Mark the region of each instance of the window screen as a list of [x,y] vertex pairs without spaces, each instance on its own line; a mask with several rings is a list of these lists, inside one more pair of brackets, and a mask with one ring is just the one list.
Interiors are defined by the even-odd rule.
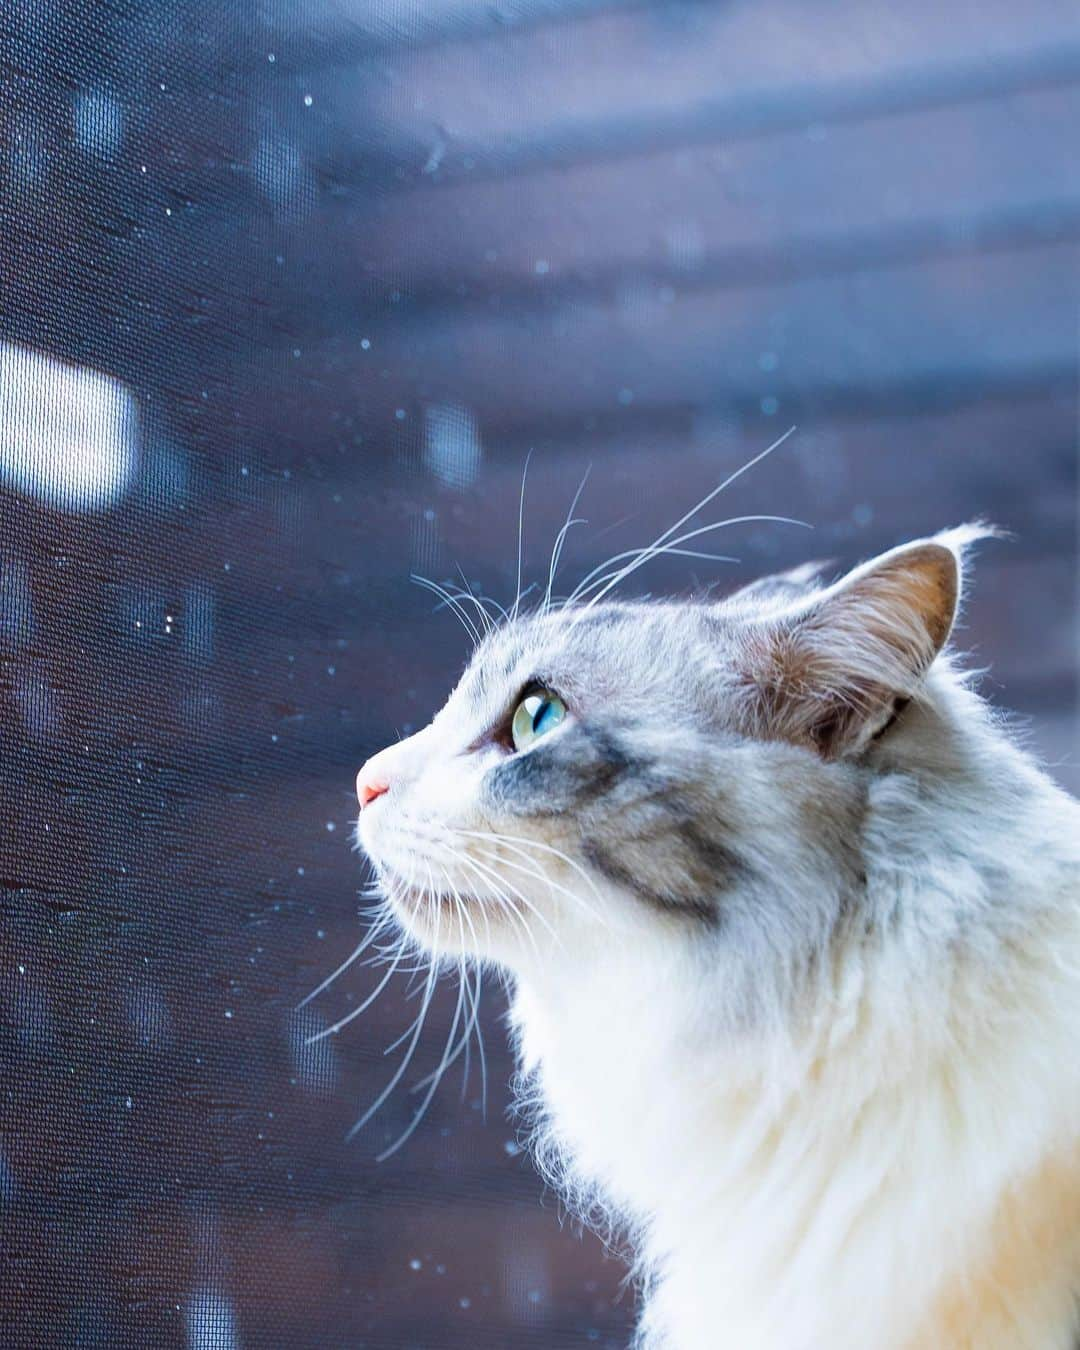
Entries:
[[354,771],[373,749],[425,723],[461,669],[468,638],[410,575],[461,580],[504,602],[514,594],[523,465],[525,580],[541,578],[576,486],[592,466],[562,566],[575,580],[610,554],[644,543],[790,425],[796,434],[729,492],[732,514],[796,515],[815,527],[733,526],[720,548],[735,564],[666,558],[633,579],[641,592],[724,586],[815,556],[842,562],[980,514],[1016,533],[984,550],[962,642],[990,669],[987,692],[1023,713],[1031,740],[1075,787],[1080,28],[1073,0],[939,4],[566,0],[25,0],[0,10],[0,1059],[0,1343],[13,1347],[185,1347],[189,1350],[490,1350],[626,1345],[634,1305],[619,1260],[573,1228],[534,1176],[508,1108],[511,1067],[497,982],[485,990],[486,1105],[477,1062],[456,1064],[407,1143],[382,1164],[374,1158],[409,1126],[451,1021],[456,989],[439,994],[410,1071],[363,1132],[348,1132],[395,1072],[416,1004],[406,972],[339,1033],[317,1038],[371,995],[383,970],[359,962],[310,1003],[299,1003],[353,951],[363,928],[363,862],[352,850]]

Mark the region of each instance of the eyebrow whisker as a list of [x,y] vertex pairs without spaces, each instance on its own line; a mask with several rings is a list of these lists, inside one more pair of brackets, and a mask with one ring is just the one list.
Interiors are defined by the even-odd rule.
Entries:
[[523,539],[524,504],[527,475],[532,455],[531,448],[526,455],[523,469],[519,500],[518,528],[517,569],[516,589],[515,598],[510,613],[511,621],[517,617],[522,598]]
[[414,583],[427,589],[440,598],[443,604],[451,608],[464,626],[473,643],[474,647],[479,646],[482,640],[482,635],[458,599],[444,587],[429,578],[413,573],[409,577]]
[[540,607],[540,614],[546,613],[550,608],[552,590],[566,536],[573,525],[587,523],[583,518],[574,518],[575,511],[592,469],[591,463],[586,469],[570,505],[565,522],[556,537],[551,554],[546,592]]

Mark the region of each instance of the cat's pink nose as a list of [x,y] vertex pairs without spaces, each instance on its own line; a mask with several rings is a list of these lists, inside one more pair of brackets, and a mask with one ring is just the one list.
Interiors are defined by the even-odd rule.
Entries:
[[379,797],[387,793],[395,783],[400,789],[415,778],[431,736],[432,729],[430,725],[406,739],[386,747],[368,759],[359,770],[356,782],[357,797],[361,808],[365,808]]
[[373,801],[388,791],[390,785],[380,754],[366,761],[358,773],[356,783],[357,797],[361,808],[365,808]]

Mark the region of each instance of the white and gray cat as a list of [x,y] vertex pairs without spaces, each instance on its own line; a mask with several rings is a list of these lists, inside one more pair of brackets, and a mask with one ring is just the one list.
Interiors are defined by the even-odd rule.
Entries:
[[1080,808],[1042,773],[975,693],[945,650],[961,592],[963,555],[982,530],[955,530],[890,551],[826,586],[808,569],[764,581],[723,600],[616,603],[605,581],[564,608],[543,603],[488,630],[450,699],[426,729],[370,759],[358,774],[359,832],[395,921],[429,954],[494,963],[512,977],[512,1014],[525,1089],[538,1110],[537,1159],[580,1207],[631,1237],[644,1299],[637,1346],[658,1350],[1066,1350],[1074,1344],[1080,1283]]

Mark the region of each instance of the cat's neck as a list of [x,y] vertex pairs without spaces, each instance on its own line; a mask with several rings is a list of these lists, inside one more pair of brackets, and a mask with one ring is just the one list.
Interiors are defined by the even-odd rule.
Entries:
[[[974,996],[952,1018],[964,1040],[918,1032],[905,1040],[897,1010],[876,1007],[863,996],[864,975],[852,969],[833,1013],[802,1043],[694,1044],[672,998],[626,997],[615,978],[565,996],[559,1009],[538,1006],[537,990],[521,989],[517,1004],[525,1052],[533,1058],[549,1118],[541,1133],[540,1158],[582,1207],[598,1208],[614,1229],[633,1230],[645,1279],[655,1287],[645,1313],[655,1332],[643,1345],[686,1350],[812,1350],[817,1347],[938,1350],[950,1344],[1066,1350],[1072,1275],[1080,1253],[1041,1234],[1058,1232],[1055,1206],[1080,1203],[1080,1164],[1067,1139],[1080,1108],[1080,1084],[1073,1069],[1075,1028],[1080,1022],[1080,986],[1034,961],[1015,969],[1026,985],[1026,1007],[1011,1002],[1003,980],[998,1018]],[[1060,1286],[1034,1308],[1022,1337],[1011,1319],[999,1340],[987,1330],[1002,1313],[987,1302],[972,1304],[964,1292],[1001,1259],[993,1234],[1003,1195],[1032,1196],[1019,1221],[1035,1246],[1007,1258],[1018,1270],[1038,1266],[1050,1280],[1061,1262]],[[1005,1286],[999,1299],[1022,1310],[1028,1292]],[[964,1337],[940,1331],[946,1305]],[[716,1326],[729,1327],[730,1340],[715,1340]],[[1080,958],[1080,934],[1073,932],[1071,950]],[[1040,1065],[1033,1070],[1033,1041],[1037,1036]]]

